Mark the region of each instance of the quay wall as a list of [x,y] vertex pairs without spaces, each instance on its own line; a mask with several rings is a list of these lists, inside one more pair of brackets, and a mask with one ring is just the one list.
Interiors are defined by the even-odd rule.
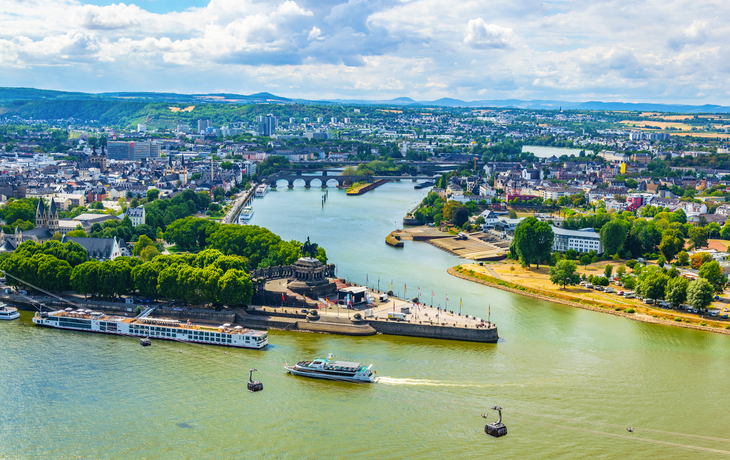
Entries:
[[490,343],[495,343],[499,340],[497,327],[482,329],[452,327],[427,324],[419,324],[391,321],[372,320],[367,322],[378,332],[383,334],[429,338]]
[[219,312],[215,311],[192,311],[188,310],[182,311],[177,311],[169,309],[158,308],[152,313],[151,317],[162,317],[174,319],[198,321],[220,323],[232,323],[236,320],[236,315],[232,313]]
[[354,196],[361,195],[378,187],[388,182],[388,179],[379,179],[374,182],[358,188],[357,190],[351,192],[347,191],[347,195]]

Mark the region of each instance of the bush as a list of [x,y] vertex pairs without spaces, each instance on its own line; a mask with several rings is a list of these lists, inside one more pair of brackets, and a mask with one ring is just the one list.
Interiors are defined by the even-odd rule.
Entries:
[[626,310],[626,313],[635,313],[635,309],[634,308],[630,308]]
[[681,322],[682,320],[681,318],[677,317],[675,317],[674,320],[676,322]]

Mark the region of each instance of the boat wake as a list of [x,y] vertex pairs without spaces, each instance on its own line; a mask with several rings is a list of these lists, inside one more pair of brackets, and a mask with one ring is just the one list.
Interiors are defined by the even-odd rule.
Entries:
[[454,383],[424,379],[419,379],[397,378],[384,376],[384,377],[377,377],[377,383],[389,385],[398,385],[421,386],[448,387],[477,387],[480,385],[458,383]]

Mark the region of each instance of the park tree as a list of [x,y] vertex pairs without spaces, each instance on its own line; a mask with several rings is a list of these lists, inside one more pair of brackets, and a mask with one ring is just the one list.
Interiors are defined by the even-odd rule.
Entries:
[[685,251],[680,251],[677,255],[677,261],[678,265],[683,266],[687,265],[689,262],[689,254]]
[[76,266],[72,271],[70,280],[72,289],[77,293],[85,295],[97,293],[100,278],[100,274],[99,274],[101,263],[97,261],[89,261]]
[[647,298],[658,299],[663,298],[669,278],[669,277],[660,271],[656,270],[643,275],[637,289],[640,295]]
[[689,238],[695,250],[699,248],[706,247],[708,242],[708,233],[707,229],[700,227],[693,227],[689,232]]
[[508,212],[508,217],[511,219],[517,219],[518,217],[517,213],[515,210],[511,209]]
[[146,191],[146,196],[148,203],[156,200],[159,198],[160,192],[158,189],[150,189]]
[[622,264],[617,267],[616,273],[616,277],[620,279],[623,278],[626,272],[626,266]]
[[608,264],[605,267],[604,271],[604,275],[605,277],[610,279],[613,271],[613,269],[612,265]]
[[621,219],[615,219],[604,224],[600,231],[600,240],[606,254],[615,254],[619,252],[627,238],[630,225],[629,223]]
[[540,262],[546,262],[550,260],[552,244],[554,237],[553,231],[548,223],[539,221],[534,217],[528,217],[518,224],[513,239],[514,248],[523,265],[529,266],[533,261],[539,269]]
[[468,211],[465,207],[461,207],[454,213],[452,221],[456,227],[461,227],[468,221],[469,215]]
[[698,279],[690,283],[687,289],[687,300],[688,304],[697,309],[704,309],[711,304],[714,293],[714,288],[710,282],[704,278],[698,278]]
[[155,246],[148,246],[142,250],[140,255],[140,259],[145,262],[147,262],[153,260],[153,259],[161,254],[157,249]]
[[666,230],[663,235],[659,247],[660,251],[667,261],[673,260],[676,254],[684,248],[685,241],[682,233],[677,230]]
[[161,272],[166,268],[164,264],[157,262],[147,262],[133,268],[132,273],[135,287],[140,294],[147,297],[154,298],[158,297],[158,279]]
[[676,306],[685,302],[687,295],[687,289],[689,285],[689,281],[685,278],[678,276],[669,280],[665,289],[665,300]]
[[718,262],[713,260],[713,261],[704,263],[699,270],[699,277],[702,278],[707,279],[716,291],[718,292],[722,291],[727,281],[727,277]]
[[630,276],[628,277],[627,277],[623,280],[624,286],[627,289],[635,289],[637,282],[635,277],[631,276]]
[[133,255],[139,257],[144,249],[148,247],[155,247],[155,243],[146,235],[142,234],[139,238],[135,244],[133,250]]
[[587,269],[587,265],[591,263],[591,256],[586,253],[581,256],[580,261],[581,265],[584,265],[584,269]]
[[702,265],[713,260],[712,256],[706,252],[697,252],[692,255],[690,260],[692,269],[699,270]]
[[250,304],[253,294],[253,286],[250,276],[244,271],[232,269],[225,272],[223,276],[218,280],[219,298],[221,302],[232,307],[239,307]]
[[561,260],[551,267],[550,268],[550,279],[553,284],[560,285],[565,289],[566,285],[573,285],[580,282],[580,276],[575,273],[577,267],[575,262],[570,260]]
[[724,240],[730,240],[730,220],[725,223],[725,224],[722,228],[720,233],[720,237]]
[[69,232],[64,236],[69,237],[80,237],[85,238],[88,236],[84,230],[80,229],[76,229],[74,230]]

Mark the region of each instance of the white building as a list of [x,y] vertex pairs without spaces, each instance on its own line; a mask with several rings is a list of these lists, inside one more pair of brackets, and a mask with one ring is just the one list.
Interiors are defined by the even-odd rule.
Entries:
[[141,134],[145,134],[146,132],[146,125],[144,124],[138,124],[137,127],[137,132]]
[[131,207],[127,209],[126,214],[130,219],[134,227],[141,225],[145,223],[145,207],[131,208]]
[[499,220],[497,215],[494,211],[490,210],[485,210],[478,216],[484,218],[486,223],[482,224],[482,229],[493,228],[498,221]]
[[569,230],[552,226],[554,234],[553,251],[565,252],[571,249],[581,253],[588,252],[592,250],[599,254],[603,253],[603,248],[600,239],[600,235],[592,229]]

